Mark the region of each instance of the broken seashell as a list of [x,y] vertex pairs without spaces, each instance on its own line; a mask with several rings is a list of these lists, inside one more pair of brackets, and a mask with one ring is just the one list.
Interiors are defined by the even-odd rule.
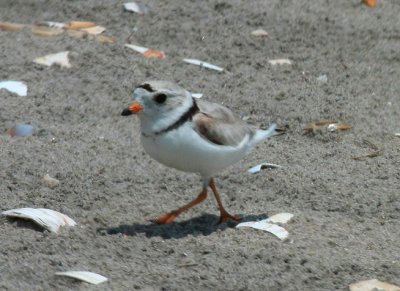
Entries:
[[8,91],[12,93],[14,93],[20,96],[27,96],[27,86],[24,82],[18,81],[0,81],[0,91],[1,89],[5,89]]
[[337,131],[341,131],[351,129],[352,127],[351,125],[343,123],[332,123],[334,124],[329,124],[327,127],[328,130],[332,132]]
[[36,208],[21,208],[9,210],[2,212],[2,215],[9,217],[26,219],[31,220],[38,224],[40,226],[52,232],[57,233],[61,226],[75,226],[76,222],[69,217],[59,212],[50,209],[40,208],[34,209]]
[[327,75],[319,75],[321,76],[317,77],[317,81],[322,82],[320,83],[325,83],[329,80],[328,79]]
[[138,14],[143,15],[147,13],[148,12],[148,8],[146,5],[137,3],[135,2],[130,2],[128,3],[124,3],[124,9],[127,11],[138,13]]
[[205,62],[195,59],[186,59],[186,57],[183,61],[190,64],[198,65],[198,66],[210,69],[215,70],[219,72],[225,71],[224,70],[224,69],[218,66]]
[[115,43],[116,41],[115,37],[111,36],[103,35],[98,35],[97,34],[96,39],[101,42],[111,43]]
[[39,22],[35,24],[38,26],[42,26],[58,28],[63,28],[65,27],[65,23],[49,21],[42,21],[44,22]]
[[375,7],[377,3],[377,0],[362,0],[362,3],[369,7]]
[[70,29],[75,30],[88,28],[96,26],[96,24],[92,22],[82,21],[72,21],[65,24],[64,28],[66,29]]
[[400,291],[400,287],[392,284],[380,281],[376,279],[373,279],[369,280],[361,281],[354,283],[350,284],[349,287],[350,291],[378,291]]
[[22,24],[6,22],[0,22],[0,30],[4,31],[15,32],[23,29],[26,25]]
[[258,37],[264,37],[268,36],[268,33],[264,30],[262,29],[258,29],[253,31],[252,30],[251,35]]
[[266,222],[273,223],[285,224],[286,223],[292,219],[294,215],[290,213],[278,213],[266,219]]
[[55,36],[64,33],[64,30],[61,28],[54,27],[36,26],[32,26],[32,28],[31,30],[33,34],[41,36]]
[[87,34],[98,35],[100,34],[106,30],[106,28],[101,26],[92,26],[94,27],[84,28],[83,28],[79,30],[89,33]]
[[23,137],[30,136],[34,134],[34,129],[32,125],[28,124],[18,124],[7,130],[7,135],[8,133],[11,137],[18,136]]
[[271,169],[282,168],[284,167],[276,164],[268,163],[261,163],[247,170],[249,171],[247,172],[254,173],[252,174],[260,172],[263,169]]
[[71,65],[68,57],[69,51],[64,51],[58,53],[52,54],[37,58],[34,61],[35,63],[48,66],[52,66],[54,64],[58,65],[61,67],[71,68]]
[[276,59],[272,60],[268,60],[268,62],[272,65],[282,65],[286,64],[291,65],[292,63],[292,61],[288,59]]
[[50,188],[52,189],[56,187],[60,184],[60,181],[54,178],[50,177],[49,173],[48,175],[47,173],[43,178],[43,182]]
[[235,226],[237,228],[245,227],[249,227],[257,229],[266,231],[274,235],[280,239],[283,240],[287,239],[289,235],[288,231],[282,227],[279,226],[275,224],[267,222],[267,219],[265,219],[260,221],[242,222]]
[[154,57],[163,58],[165,57],[165,53],[163,51],[150,49],[143,47],[131,44],[125,44],[125,47],[127,47],[142,54],[147,57]]
[[85,271],[68,271],[66,272],[59,272],[55,273],[56,275],[69,277],[83,281],[89,283],[96,285],[107,281],[109,279],[105,277],[96,273]]

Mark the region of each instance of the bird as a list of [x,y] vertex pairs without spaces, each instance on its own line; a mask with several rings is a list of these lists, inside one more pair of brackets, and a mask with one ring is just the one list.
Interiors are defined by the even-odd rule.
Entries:
[[165,166],[186,172],[198,173],[202,178],[202,189],[195,199],[179,208],[156,217],[153,222],[159,224],[167,224],[173,222],[177,216],[192,207],[204,201],[208,194],[207,190],[210,186],[216,200],[220,214],[219,223],[225,222],[229,219],[239,222],[240,218],[229,213],[224,207],[217,189],[214,177],[219,172],[241,160],[260,141],[277,134],[276,124],[272,124],[267,130],[258,129],[237,117],[227,108],[219,104],[193,98],[192,94],[174,82],[158,80],[144,82],[133,89],[133,102],[121,112],[121,116],[137,115],[140,121],[141,143],[146,153]]

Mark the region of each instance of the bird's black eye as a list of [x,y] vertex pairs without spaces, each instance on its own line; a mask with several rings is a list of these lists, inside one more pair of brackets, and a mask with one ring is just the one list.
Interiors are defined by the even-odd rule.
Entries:
[[165,102],[167,98],[167,96],[165,94],[161,93],[156,95],[155,95],[153,99],[156,103],[161,104]]

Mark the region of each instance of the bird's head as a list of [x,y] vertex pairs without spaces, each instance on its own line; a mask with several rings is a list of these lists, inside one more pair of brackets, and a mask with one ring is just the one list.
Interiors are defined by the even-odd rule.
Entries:
[[133,102],[126,108],[122,111],[121,115],[126,116],[134,114],[137,114],[141,121],[142,126],[149,127],[154,131],[164,127],[167,124],[172,123],[178,119],[185,112],[192,106],[193,101],[190,93],[176,84],[168,81],[147,81],[135,87],[133,91]]

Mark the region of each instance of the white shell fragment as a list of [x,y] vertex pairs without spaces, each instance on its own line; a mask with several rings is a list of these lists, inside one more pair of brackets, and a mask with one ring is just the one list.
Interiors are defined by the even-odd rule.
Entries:
[[187,63],[197,65],[206,68],[218,71],[218,72],[222,72],[224,69],[218,66],[205,62],[195,59],[186,59],[186,58],[182,60]]
[[337,131],[338,127],[337,124],[329,124],[327,127],[328,131],[332,132]]
[[270,169],[283,168],[283,166],[275,164],[269,163],[262,163],[248,169],[248,172],[253,173],[253,174],[256,173],[260,172],[263,169]]
[[191,96],[195,98],[202,98],[203,94],[201,93],[191,93]]
[[56,275],[69,277],[73,278],[89,283],[96,285],[107,281],[109,279],[97,273],[96,273],[85,271],[68,271],[66,272],[59,272],[55,273]]
[[0,81],[0,89],[5,89],[10,92],[14,93],[20,96],[27,96],[27,86],[24,82],[18,81]]
[[21,137],[25,137],[33,135],[35,132],[35,130],[33,126],[29,124],[17,124],[11,128],[7,130],[7,133],[12,137],[18,136]]
[[43,181],[45,185],[52,189],[56,187],[60,184],[60,181],[54,178],[53,178],[49,176],[51,175],[47,174],[43,177]]
[[400,287],[395,285],[380,281],[376,279],[370,279],[372,280],[367,280],[354,283],[350,284],[349,287],[350,291],[378,291],[399,291]]
[[52,54],[37,58],[34,61],[35,63],[48,66],[52,66],[54,64],[58,65],[61,67],[71,68],[71,65],[68,57],[69,51],[64,51],[58,53]]
[[83,28],[80,30],[89,33],[87,34],[98,35],[102,33],[106,30],[106,28],[102,26],[95,26],[87,28]]
[[400,133],[395,133],[395,137],[396,136],[400,137]]
[[272,60],[268,60],[268,62],[272,65],[282,65],[286,64],[291,65],[292,63],[292,61],[288,59],[276,59]]
[[125,44],[125,47],[127,47],[142,54],[147,57],[152,57],[163,58],[165,57],[165,53],[163,51],[151,49],[144,47],[139,46],[131,44]]
[[131,44],[125,44],[125,47],[127,47],[133,50],[143,54],[144,53],[148,50],[148,48],[135,45]]
[[262,29],[258,29],[253,31],[252,30],[251,35],[258,37],[264,37],[268,36],[268,33],[264,30]]
[[275,224],[267,222],[267,219],[263,219],[265,220],[248,222],[239,223],[236,227],[237,228],[245,227],[249,227],[257,229],[266,231],[274,235],[280,239],[285,240],[289,235],[288,231],[282,227],[279,226]]
[[65,27],[65,23],[50,21],[46,21],[38,23],[38,25],[52,27],[59,28],[63,28]]
[[317,81],[322,82],[320,83],[324,83],[328,81],[328,79],[327,75],[319,75],[321,76],[317,77]]
[[144,4],[140,4],[135,2],[130,2],[128,3],[124,3],[124,9],[127,11],[138,13],[138,14],[143,15],[147,13],[148,12],[148,8]]
[[33,208],[21,208],[9,210],[2,212],[2,215],[9,217],[27,219],[31,220],[35,222],[40,226],[52,232],[57,233],[61,226],[75,226],[76,222],[69,217],[59,212],[50,209],[40,208],[37,209]]
[[265,220],[270,223],[275,223],[284,224],[291,220],[292,219],[294,215],[290,213],[279,213],[272,216]]

